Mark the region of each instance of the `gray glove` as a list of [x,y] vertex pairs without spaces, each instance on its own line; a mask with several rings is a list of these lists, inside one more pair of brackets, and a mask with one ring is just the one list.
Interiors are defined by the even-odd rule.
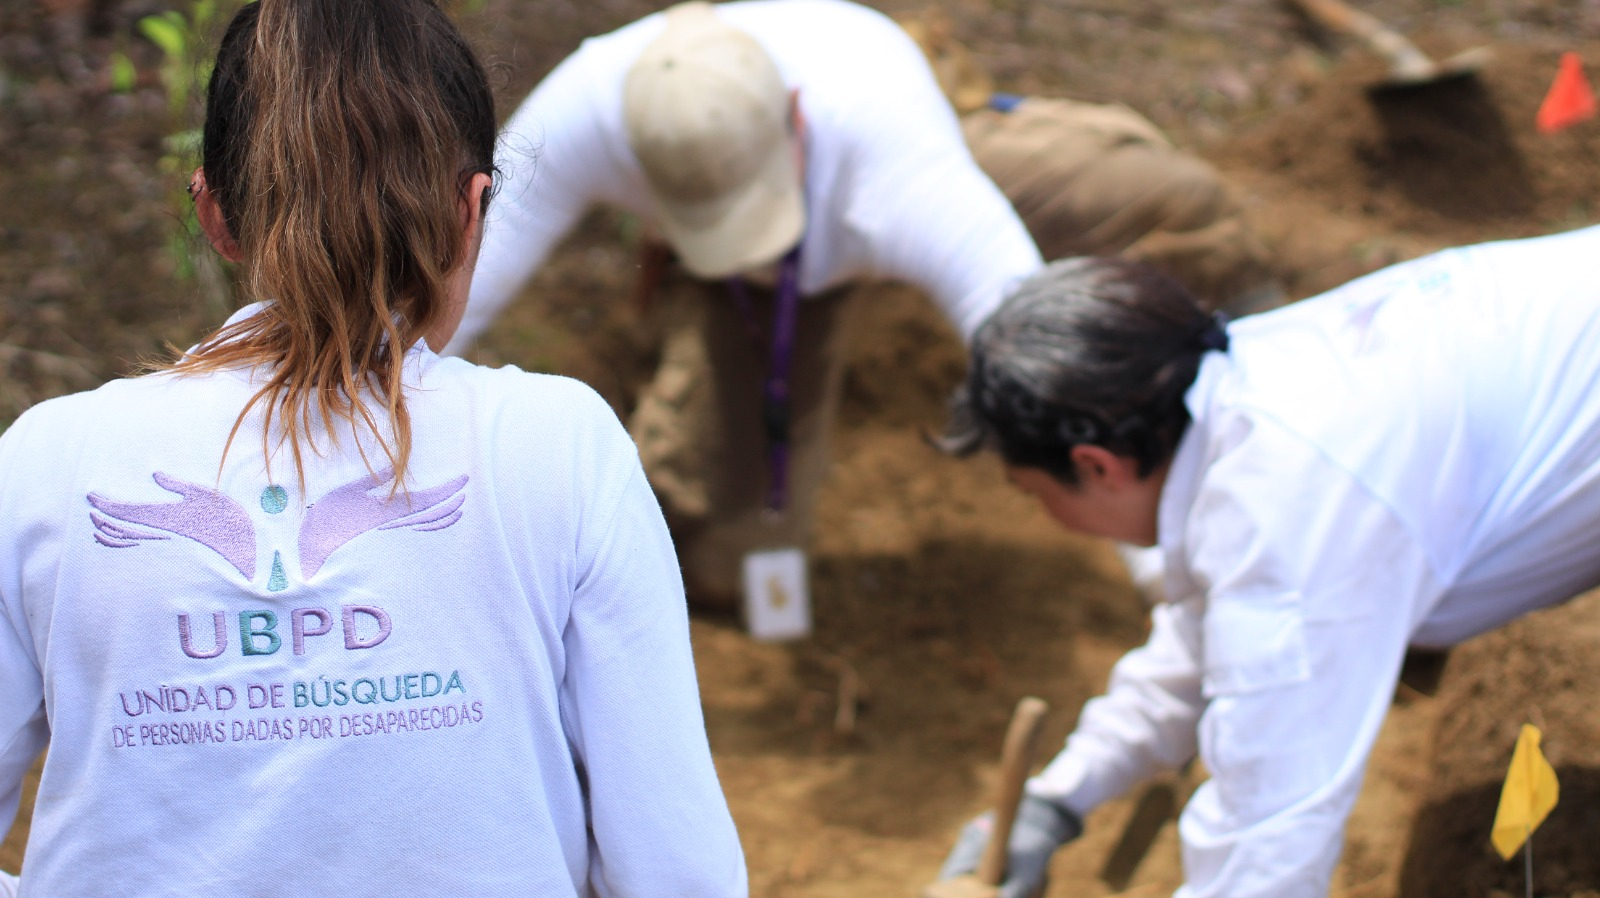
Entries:
[[[1009,839],[1006,875],[1000,889],[1000,898],[1035,898],[1043,894],[1046,887],[1049,861],[1058,848],[1082,833],[1082,823],[1076,814],[1063,806],[1039,797],[1023,794]],[[992,814],[983,814],[965,826],[941,870],[940,877],[946,879],[975,871],[993,826]]]

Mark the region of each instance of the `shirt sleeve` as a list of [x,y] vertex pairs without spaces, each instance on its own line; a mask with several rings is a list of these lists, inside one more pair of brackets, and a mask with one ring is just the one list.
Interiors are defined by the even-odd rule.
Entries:
[[[27,518],[16,485],[27,478],[18,476],[18,443],[28,424],[26,416],[0,438],[0,818],[9,826],[19,806],[24,776],[49,739],[43,696],[43,679],[25,617],[21,594],[22,576],[17,555],[24,539],[13,528]],[[7,894],[5,882],[0,882],[0,895]]]
[[1205,706],[1201,693],[1201,601],[1194,600],[1178,604],[1160,604],[1152,610],[1152,631],[1145,645],[1129,653],[1114,666],[1106,694],[1087,703],[1065,749],[1027,786],[1029,793],[1061,802],[1081,816],[1157,772],[1178,767],[1193,757],[1196,750],[1196,727]]
[[[48,735],[43,699],[41,672],[33,660],[31,647],[11,616],[16,605],[9,595],[0,597],[0,645],[0,818],[9,827],[19,807],[24,777],[32,763],[45,746]],[[0,882],[0,895],[6,895],[4,882]]]
[[1266,420],[1257,420],[1238,445],[1207,466],[1185,527],[1190,570],[1207,591],[1200,631],[1203,709],[1197,730],[1200,756],[1211,776],[1195,793],[1180,818],[1180,833],[1186,881],[1178,897],[1325,896],[1342,846],[1345,822],[1358,795],[1368,756],[1386,716],[1415,618],[1438,589],[1423,548],[1388,506],[1366,490],[1357,475],[1336,465],[1312,445]]
[[1066,748],[1028,788],[1084,813],[1159,769],[1183,763],[1196,750],[1211,778],[1197,790],[1182,813],[1179,827],[1186,881],[1177,898],[1324,897],[1342,846],[1345,821],[1359,792],[1365,764],[1387,711],[1417,612],[1438,589],[1424,552],[1405,526],[1350,473],[1271,421],[1253,420],[1243,435],[1205,469],[1188,512],[1177,556],[1199,592],[1185,601],[1156,608],[1150,641],[1118,662],[1106,696],[1090,701]]
[[966,341],[1017,282],[1041,268],[1042,260],[1031,235],[1005,196],[976,163],[966,145],[953,109],[942,95],[923,57],[909,39],[898,33],[877,62],[879,71],[900,67],[912,74],[895,90],[882,92],[891,101],[872,105],[852,123],[855,193],[849,212],[851,226],[868,238],[874,274],[918,285],[933,298]]
[[747,874],[740,844],[712,763],[701,710],[690,647],[686,605],[677,562],[659,507],[637,462],[575,595],[565,638],[567,665],[563,688],[563,716],[586,779],[593,843],[590,881],[598,896],[694,895],[709,898],[741,898],[747,894]]
[[476,340],[536,273],[553,249],[595,202],[618,181],[617,139],[605,123],[603,85],[609,82],[594,71],[598,63],[582,48],[555,68],[522,103],[501,132],[496,153],[501,179],[484,224],[483,239],[462,323],[444,351],[447,355],[459,355]]

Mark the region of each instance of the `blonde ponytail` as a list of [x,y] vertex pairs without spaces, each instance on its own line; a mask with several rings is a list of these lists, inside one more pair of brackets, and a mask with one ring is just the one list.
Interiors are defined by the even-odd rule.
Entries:
[[[495,125],[492,101],[482,67],[447,17],[428,0],[260,0],[240,11],[223,39],[209,92],[203,151],[206,189],[211,190],[242,258],[242,284],[248,298],[270,302],[263,312],[221,330],[172,365],[182,374],[255,367],[265,382],[237,418],[228,445],[253,407],[264,406],[263,452],[270,458],[273,438],[288,444],[300,482],[317,418],[330,440],[337,440],[340,422],[374,437],[401,484],[411,454],[411,423],[401,385],[405,352],[446,314],[449,276],[466,258],[463,204],[472,175],[492,172]],[[387,428],[373,414],[380,405]]]

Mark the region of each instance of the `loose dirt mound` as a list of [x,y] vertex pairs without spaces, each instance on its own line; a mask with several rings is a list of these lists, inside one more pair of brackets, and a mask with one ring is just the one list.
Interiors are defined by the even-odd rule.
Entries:
[[[1553,135],[1538,134],[1532,122],[1560,58],[1558,46],[1500,43],[1491,62],[1476,76],[1399,90],[1372,90],[1384,75],[1381,65],[1356,55],[1329,71],[1309,78],[1305,97],[1211,151],[1218,164],[1261,197],[1257,219],[1279,250],[1279,264],[1300,295],[1331,287],[1362,271],[1437,247],[1545,233],[1591,223],[1600,217],[1600,129],[1591,122]],[[1559,45],[1600,60],[1600,41]],[[1350,243],[1317,244],[1330,233],[1355,237]]]

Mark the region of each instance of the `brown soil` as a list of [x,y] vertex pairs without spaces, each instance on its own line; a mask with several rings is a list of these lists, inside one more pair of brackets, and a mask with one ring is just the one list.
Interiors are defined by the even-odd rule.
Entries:
[[1504,863],[1489,847],[1481,821],[1494,818],[1511,747],[1523,722],[1531,722],[1545,733],[1541,748],[1558,773],[1560,803],[1533,837],[1534,887],[1542,895],[1595,895],[1600,887],[1600,855],[1594,851],[1596,833],[1600,831],[1600,716],[1595,713],[1592,689],[1600,670],[1593,647],[1600,638],[1600,593],[1592,593],[1570,604],[1535,614],[1457,648],[1445,669],[1437,699],[1440,717],[1433,772],[1424,803],[1416,819],[1401,882],[1405,898],[1486,898],[1524,894],[1523,856]]
[[[1009,709],[1026,693],[1052,702],[1045,744],[1059,745],[1083,701],[1103,685],[1111,663],[1144,636],[1145,614],[1106,545],[1062,534],[1004,482],[993,460],[952,462],[923,445],[964,362],[955,337],[923,298],[906,288],[870,287],[814,554],[817,634],[799,645],[754,644],[731,616],[696,614],[693,632],[711,741],[749,860],[754,896],[910,895],[934,874],[961,821],[983,808]],[[1451,244],[1548,232],[1600,220],[1600,121],[1548,137],[1533,132],[1532,117],[1562,49],[1600,62],[1600,5],[1549,0],[1391,0],[1378,12],[1438,54],[1490,43],[1498,54],[1479,79],[1406,95],[1373,96],[1364,89],[1382,73],[1357,47],[1325,43],[1276,0],[1135,0],[1090,4],[1037,0],[934,0],[1004,89],[1128,103],[1216,165],[1237,185],[1294,298],[1309,295],[1391,262]],[[182,344],[221,316],[194,280],[173,281],[171,199],[183,169],[160,170],[161,137],[174,129],[152,74],[158,58],[131,23],[173,0],[21,0],[0,6],[0,250],[0,425],[34,401],[123,373],[166,341]],[[1594,602],[1535,617],[1456,652],[1439,698],[1403,686],[1374,755],[1333,887],[1335,895],[1386,896],[1405,894],[1520,894],[1519,864],[1503,865],[1489,851],[1490,789],[1522,720],[1541,714],[1566,797],[1540,836],[1539,892],[1575,896],[1600,888],[1600,873],[1582,851],[1600,830],[1587,809],[1600,782],[1589,735],[1600,719],[1587,707],[1589,629],[1560,614],[1594,617]],[[591,382],[625,414],[651,364],[652,336],[627,301],[635,258],[630,221],[604,212],[588,219],[487,340],[478,360],[568,373]],[[494,61],[504,110],[587,35],[617,27],[656,6],[644,0],[488,0],[462,19]],[[1095,812],[1086,835],[1057,857],[1053,895],[1110,895],[1098,874],[1133,809],[1133,796]],[[1166,895],[1181,882],[1175,834],[1167,825],[1122,895]],[[142,87],[121,96],[108,91],[108,53],[120,47],[140,66]],[[864,692],[854,722],[839,719],[841,685],[858,680]],[[26,815],[0,848],[0,868],[17,869]],[[915,12],[915,2],[884,2],[886,12]],[[1530,691],[1502,694],[1526,672]]]

